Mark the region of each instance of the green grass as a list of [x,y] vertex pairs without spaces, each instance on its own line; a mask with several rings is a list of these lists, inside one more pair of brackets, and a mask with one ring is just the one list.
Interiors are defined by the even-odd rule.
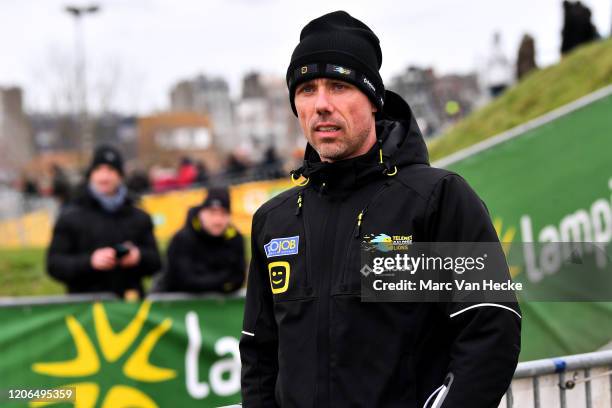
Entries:
[[[0,297],[5,296],[30,296],[59,295],[65,293],[64,285],[49,276],[46,271],[45,259],[46,249],[38,248],[25,248],[23,249],[0,249]],[[163,258],[166,252],[168,242],[160,242],[158,245]],[[151,278],[144,278],[143,284],[146,290],[151,286]]]
[[63,285],[55,281],[48,276],[45,270],[45,250],[37,248],[29,248],[27,249],[4,249],[0,250],[0,296],[23,296],[52,295],[64,293]]
[[[7,296],[30,296],[59,295],[65,293],[64,285],[50,277],[46,271],[45,259],[46,249],[36,248],[25,248],[23,249],[0,249],[0,297]],[[161,241],[158,245],[163,261],[165,262],[165,257],[169,241]],[[250,237],[245,236],[245,255],[248,261],[250,258]],[[146,277],[143,281],[143,285],[146,292],[150,287],[152,282],[150,277]]]
[[498,98],[455,125],[445,134],[431,141],[428,146],[431,160],[436,160],[533,119],[612,83],[612,38],[580,47],[564,58],[558,64],[533,72]]

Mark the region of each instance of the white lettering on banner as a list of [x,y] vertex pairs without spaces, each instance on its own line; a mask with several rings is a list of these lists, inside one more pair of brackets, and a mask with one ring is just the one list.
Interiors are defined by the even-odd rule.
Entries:
[[[544,226],[537,235],[537,242],[543,243],[538,258],[534,248],[534,236],[531,216],[523,215],[520,220],[521,236],[523,244],[523,251],[528,279],[533,282],[539,282],[547,275],[551,275],[557,272],[560,268],[564,259],[569,259],[574,251],[582,255],[593,250],[594,246],[590,245],[583,247],[582,242],[609,243],[612,239],[612,195],[609,200],[602,198],[598,199],[592,203],[589,209],[578,209],[572,213],[565,216],[559,221],[559,226],[551,225]],[[598,268],[604,268],[607,264],[607,257],[605,251],[595,251],[595,258]],[[612,191],[612,177],[608,182],[608,187]]]
[[[239,345],[238,340],[233,337],[227,336],[216,341],[215,346],[215,353],[220,356],[230,354],[230,357],[219,360],[214,363],[211,368],[209,377],[213,391],[218,395],[223,396],[227,396],[232,395],[240,391],[241,382],[241,367]],[[227,380],[223,378],[223,373],[230,373]]]
[[[205,382],[199,382],[199,364],[198,366],[199,355],[202,343],[201,331],[197,313],[193,311],[187,313],[185,320],[188,338],[188,344],[187,351],[185,355],[186,388],[191,397],[197,399],[205,399],[210,393],[210,388],[216,394],[222,396],[228,396],[240,392],[240,374],[241,368],[239,348],[239,343],[236,338],[229,336],[223,337],[217,340],[214,345],[215,353],[219,356],[230,355],[229,357],[217,361],[211,366],[209,376],[210,386]],[[225,373],[230,373],[226,380],[222,377]]]
[[210,391],[207,382],[199,382],[198,377],[199,368],[198,367],[198,358],[202,342],[198,318],[197,314],[192,311],[187,313],[185,320],[188,337],[188,345],[185,357],[186,385],[187,390],[190,396],[197,399],[202,399],[207,397]]

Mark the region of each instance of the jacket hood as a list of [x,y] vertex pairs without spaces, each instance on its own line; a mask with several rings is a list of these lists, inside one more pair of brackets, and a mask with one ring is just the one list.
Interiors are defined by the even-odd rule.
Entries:
[[[315,188],[326,187],[331,190],[348,188],[366,181],[372,177],[390,175],[402,168],[412,164],[429,164],[428,152],[423,137],[409,105],[398,95],[398,94],[386,90],[384,112],[376,114],[376,127],[377,143],[364,155],[349,159],[331,163],[327,162],[322,162],[319,155],[311,145],[307,144],[302,167],[292,172],[292,177],[296,178],[302,176],[312,181]],[[380,151],[382,149],[382,161]]]
[[195,234],[204,238],[213,238],[203,229],[198,212],[202,209],[202,205],[197,205],[199,206],[192,207],[188,210],[185,223],[185,228]]

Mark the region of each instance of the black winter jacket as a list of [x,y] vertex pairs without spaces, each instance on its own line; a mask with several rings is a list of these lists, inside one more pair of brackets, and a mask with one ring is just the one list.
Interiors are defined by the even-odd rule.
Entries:
[[[395,303],[366,303],[360,301],[359,244],[365,234],[413,235],[414,242],[499,242],[484,204],[461,177],[449,171],[430,167],[425,144],[409,107],[398,95],[388,92],[385,106],[386,118],[377,121],[377,137],[381,140],[384,162],[379,164],[378,145],[364,156],[335,163],[322,163],[312,148],[307,146],[305,165],[298,172],[309,178],[308,184],[280,194],[262,206],[253,219],[252,254],[241,343],[243,407],[433,407],[454,408],[495,408],[509,385],[518,360],[520,345],[520,311],[517,304]],[[280,249],[276,238],[289,238]]]
[[217,237],[212,236],[202,229],[198,216],[201,207],[194,207],[188,212],[186,224],[172,239],[168,249],[167,258],[168,265],[166,279],[167,290],[185,292],[205,292],[209,291],[229,293],[240,289],[244,282],[246,269],[244,251],[244,241],[242,235],[232,226],[228,227],[223,236]]
[[[47,270],[50,275],[66,284],[69,293],[112,292],[121,297],[127,289],[136,289],[143,295],[141,280],[144,276],[151,275],[161,268],[161,262],[153,232],[153,226],[150,216],[140,209],[134,207],[132,199],[128,198],[122,207],[113,213],[106,212],[84,187],[76,199],[63,208],[54,227],[52,240],[47,253]],[[97,249],[123,243],[129,240],[140,249],[141,257],[139,265],[124,269],[119,267],[109,271],[94,270],[91,266],[90,259],[93,252]]]

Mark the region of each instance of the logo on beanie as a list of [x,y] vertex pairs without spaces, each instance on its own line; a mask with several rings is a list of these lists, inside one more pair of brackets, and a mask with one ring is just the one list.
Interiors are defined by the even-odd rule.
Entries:
[[308,66],[305,66],[301,67],[301,74],[306,74],[308,71]]
[[110,162],[114,161],[115,159],[115,154],[113,152],[109,151],[108,150],[105,154],[105,159]]
[[333,71],[343,75],[349,75],[351,74],[351,70],[340,66],[334,66]]
[[372,90],[374,92],[376,92],[376,89],[372,83],[364,76],[363,78],[363,82],[369,86]]

